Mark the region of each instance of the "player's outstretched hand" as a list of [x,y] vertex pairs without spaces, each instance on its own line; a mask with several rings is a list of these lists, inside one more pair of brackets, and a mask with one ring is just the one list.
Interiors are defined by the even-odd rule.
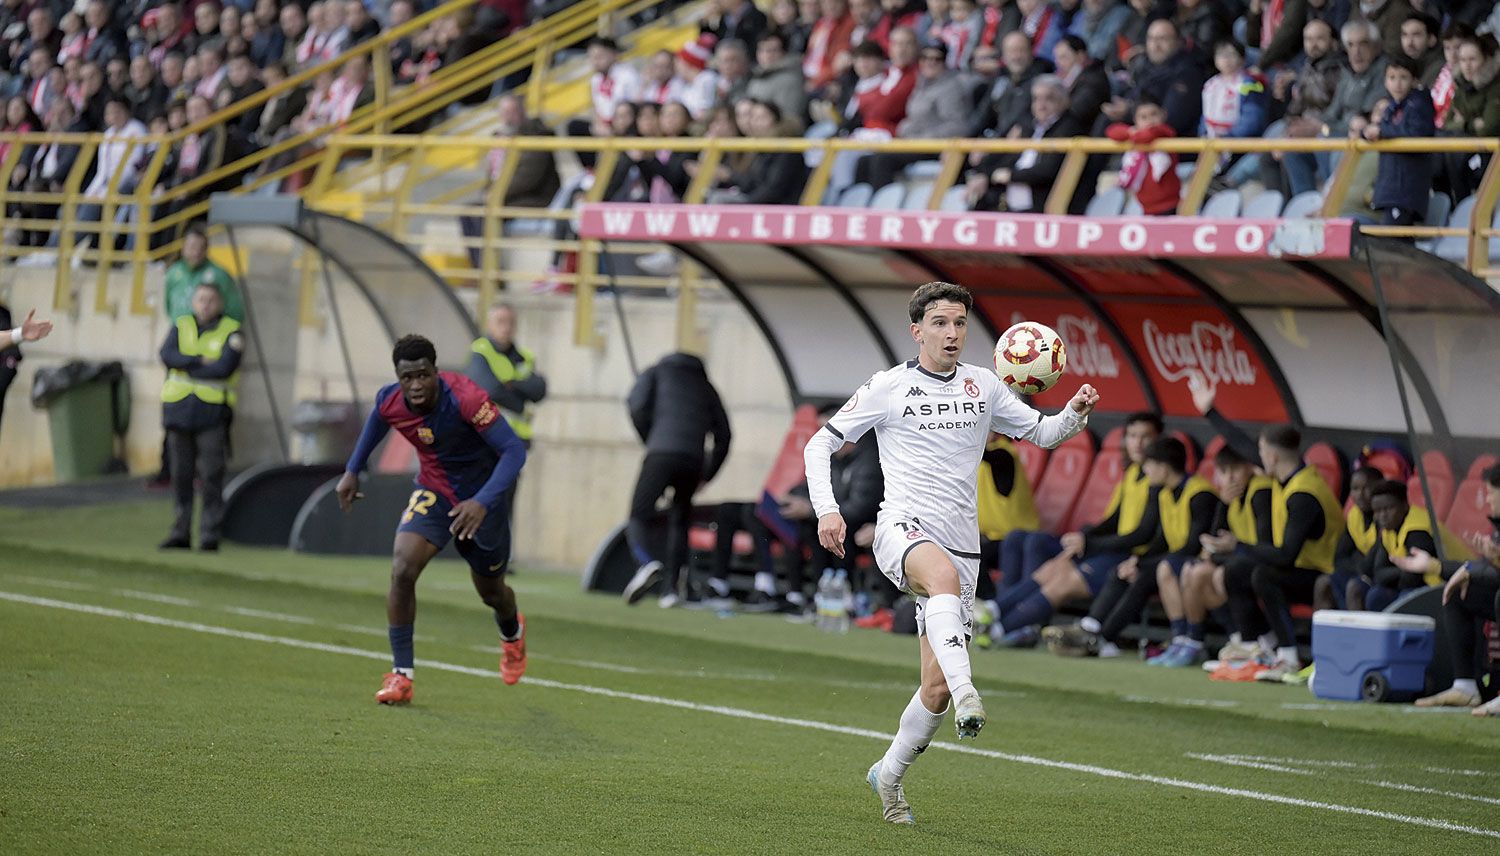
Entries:
[[52,321],[34,321],[35,311],[34,309],[29,312],[21,326],[23,340],[27,342],[34,342],[44,338],[52,332],[53,326]]
[[1188,386],[1195,407],[1201,414],[1206,415],[1213,409],[1216,396],[1216,387],[1209,384],[1205,376],[1199,371],[1195,369],[1188,375]]
[[341,510],[346,513],[350,511],[354,502],[364,497],[363,493],[359,491],[359,483],[358,478],[354,473],[346,471],[338,482],[335,490]]
[[449,531],[461,540],[471,540],[487,515],[487,509],[480,503],[472,499],[460,501],[449,513],[449,517],[454,519]]
[[1414,548],[1409,551],[1409,555],[1390,557],[1391,562],[1404,572],[1421,575],[1430,572],[1438,563],[1434,561],[1434,557],[1425,551],[1418,548]]
[[846,523],[839,512],[832,512],[821,516],[818,520],[818,535],[820,544],[839,558],[843,558],[845,553],[844,545],[847,532]]
[[1100,400],[1099,392],[1090,384],[1083,384],[1071,400],[1070,405],[1078,415],[1083,416],[1090,414]]

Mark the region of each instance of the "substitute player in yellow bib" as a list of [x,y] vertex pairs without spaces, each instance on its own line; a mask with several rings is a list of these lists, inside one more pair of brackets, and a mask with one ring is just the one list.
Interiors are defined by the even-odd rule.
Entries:
[[1083,430],[1099,396],[1085,383],[1060,413],[1044,417],[1004,386],[991,368],[960,362],[974,299],[965,287],[935,281],[917,288],[909,304],[910,332],[919,350],[917,357],[871,377],[807,444],[804,455],[810,499],[818,516],[818,538],[825,548],[842,556],[847,528],[831,489],[830,460],[833,451],[875,429],[886,483],[873,547],[878,567],[897,587],[916,597],[922,683],[901,717],[899,731],[885,756],[870,768],[866,779],[880,798],[885,819],[896,824],[915,822],[901,785],[906,770],[932,739],[952,699],[958,737],[976,738],[987,717],[972,678],[966,640],[972,635],[972,607],[978,568],[977,474],[981,455],[992,431],[1053,448]]

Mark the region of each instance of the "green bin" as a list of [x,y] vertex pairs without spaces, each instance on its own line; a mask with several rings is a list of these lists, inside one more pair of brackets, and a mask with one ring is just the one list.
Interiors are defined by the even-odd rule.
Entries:
[[120,362],[102,363],[73,362],[60,367],[38,370],[31,390],[33,405],[47,411],[53,451],[55,477],[60,482],[71,482],[126,471],[124,463],[116,453],[116,436],[123,436],[128,428],[130,416],[129,385]]

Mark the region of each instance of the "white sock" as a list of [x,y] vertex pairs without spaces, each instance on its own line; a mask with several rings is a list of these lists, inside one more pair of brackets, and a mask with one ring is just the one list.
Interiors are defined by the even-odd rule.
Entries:
[[1121,656],[1121,650],[1116,643],[1109,642],[1103,642],[1100,646],[1097,656],[1102,659],[1114,658]]
[[710,578],[706,581],[708,585],[718,597],[727,597],[730,593],[730,588],[727,581],[714,578]]
[[1230,634],[1229,639],[1230,643],[1236,645],[1243,644],[1243,638],[1241,632],[1235,631]]
[[1097,634],[1101,631],[1102,627],[1101,623],[1096,619],[1090,616],[1086,616],[1079,621],[1079,626],[1086,631],[1090,633]]
[[1297,648],[1293,646],[1281,647],[1276,649],[1277,660],[1295,667],[1300,665]]
[[754,588],[761,593],[768,595],[774,595],[776,591],[775,578],[773,574],[763,571],[755,573],[754,582]]
[[1479,691],[1476,679],[1455,679],[1451,689],[1473,696],[1479,696]]
[[939,666],[942,670],[951,696],[958,696],[960,692],[972,689],[971,669],[969,657],[965,644],[965,631],[961,615],[961,603],[957,595],[941,594],[930,597],[925,610],[926,634]]
[[1275,651],[1277,641],[1275,635],[1271,633],[1267,633],[1258,637],[1257,641],[1261,649],[1267,653],[1271,653]]
[[393,667],[392,671],[397,674],[403,675],[409,679],[414,679],[414,668],[409,668]]
[[805,604],[806,602],[805,594],[801,591],[793,590],[786,593],[786,599],[792,604],[800,606]]
[[912,696],[901,717],[899,728],[895,738],[884,756],[879,773],[882,783],[888,786],[898,784],[911,764],[926,748],[942,723],[947,710],[936,713],[929,711],[922,702],[919,691]]

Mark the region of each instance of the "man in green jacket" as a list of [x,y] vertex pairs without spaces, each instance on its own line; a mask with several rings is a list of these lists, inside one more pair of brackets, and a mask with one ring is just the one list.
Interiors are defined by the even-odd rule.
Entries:
[[215,286],[223,298],[225,315],[241,323],[245,320],[243,297],[238,286],[227,270],[207,258],[208,240],[206,232],[200,224],[191,225],[185,234],[181,258],[168,269],[165,279],[165,297],[163,306],[169,320],[174,322],[179,317],[193,314],[192,295],[198,285],[207,282]]

